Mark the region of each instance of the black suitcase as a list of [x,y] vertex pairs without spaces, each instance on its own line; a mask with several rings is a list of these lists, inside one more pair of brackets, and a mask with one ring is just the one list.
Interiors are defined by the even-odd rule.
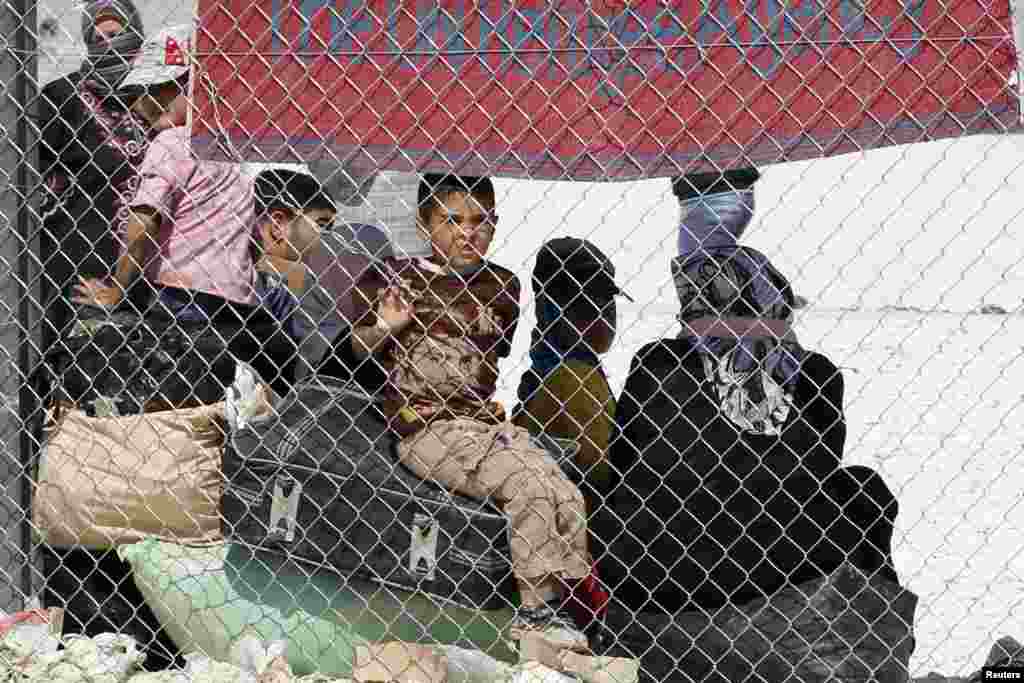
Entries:
[[278,416],[230,434],[222,462],[225,485],[221,506],[223,532],[227,539],[346,573],[355,573],[394,587],[418,591],[474,609],[496,609],[509,606],[516,590],[510,567],[506,518],[494,505],[456,494],[419,478],[398,462],[395,452],[396,441],[373,402],[373,398],[338,381],[322,377],[299,386],[278,407]]

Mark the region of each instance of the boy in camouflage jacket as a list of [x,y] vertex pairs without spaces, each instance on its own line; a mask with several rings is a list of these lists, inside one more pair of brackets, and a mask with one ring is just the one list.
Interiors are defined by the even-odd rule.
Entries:
[[430,238],[431,258],[393,260],[367,274],[357,285],[356,304],[360,310],[352,334],[352,351],[358,359],[375,358],[389,374],[384,393],[384,411],[401,440],[398,450],[402,462],[420,476],[459,492],[500,504],[509,520],[512,563],[523,603],[510,635],[517,640],[530,633],[559,648],[584,649],[588,643],[563,608],[570,584],[590,574],[585,506],[582,495],[547,452],[535,444],[526,430],[509,424],[501,406],[492,400],[496,389],[498,358],[508,356],[519,316],[520,283],[513,273],[484,259],[495,232],[495,190],[489,178],[425,175],[419,189],[419,227]]

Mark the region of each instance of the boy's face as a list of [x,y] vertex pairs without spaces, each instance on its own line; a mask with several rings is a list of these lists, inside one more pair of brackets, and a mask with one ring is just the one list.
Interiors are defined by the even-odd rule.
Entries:
[[300,261],[320,243],[322,231],[328,228],[333,224],[336,212],[332,209],[321,208],[292,212],[279,209],[272,210],[262,229],[262,247],[265,254],[290,261]]
[[493,213],[493,207],[484,206],[471,194],[463,192],[448,192],[433,199],[434,203],[427,225],[421,227],[429,237],[434,255],[442,263],[455,269],[473,266],[482,261],[494,236],[496,218]]
[[333,209],[323,208],[314,208],[298,212],[294,216],[289,224],[288,238],[291,260],[300,260],[319,245],[323,231],[330,228],[334,221],[336,213]]

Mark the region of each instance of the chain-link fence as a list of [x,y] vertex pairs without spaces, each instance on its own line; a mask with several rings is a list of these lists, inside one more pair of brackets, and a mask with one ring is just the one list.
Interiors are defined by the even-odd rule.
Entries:
[[[903,680],[935,671],[967,677],[984,664],[1024,662],[1009,637],[1022,633],[1019,493],[1022,261],[1017,45],[1013,4],[906,2],[458,2],[312,2],[205,0],[193,4],[14,0],[4,8],[5,237],[2,244],[3,440],[7,455],[1,606],[6,611],[61,607],[63,635],[115,632],[133,637],[147,654],[144,667],[213,675],[192,652],[271,675],[257,644],[285,643],[281,659],[293,674],[364,680],[502,680],[543,675],[603,683],[643,680]],[[17,618],[0,622],[2,666],[53,679],[61,663],[128,679],[131,652],[95,663],[18,640]]]

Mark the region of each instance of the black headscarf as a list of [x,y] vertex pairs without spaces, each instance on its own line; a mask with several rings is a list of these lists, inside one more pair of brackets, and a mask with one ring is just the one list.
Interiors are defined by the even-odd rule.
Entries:
[[[87,56],[81,67],[81,73],[100,93],[113,94],[131,69],[133,60],[139,52],[144,40],[144,29],[141,15],[132,0],[89,0],[84,3],[82,19],[82,34],[87,50]],[[108,39],[96,33],[95,26],[97,18],[106,15],[119,18],[124,24],[123,30]]]

